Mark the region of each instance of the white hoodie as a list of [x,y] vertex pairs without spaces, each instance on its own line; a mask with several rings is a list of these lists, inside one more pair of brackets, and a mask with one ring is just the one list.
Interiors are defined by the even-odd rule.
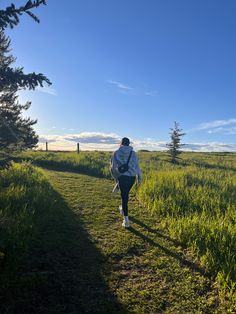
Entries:
[[[115,179],[119,179],[117,178],[122,175],[131,176],[137,176],[138,181],[140,182],[142,178],[141,170],[140,170],[138,162],[137,154],[133,151],[133,147],[129,146],[121,145],[118,150],[115,151],[112,156],[111,161],[111,171],[112,175]],[[128,166],[129,168],[130,169],[126,172],[121,174],[118,170],[118,167],[126,163],[127,163],[129,156],[131,150],[132,152]]]

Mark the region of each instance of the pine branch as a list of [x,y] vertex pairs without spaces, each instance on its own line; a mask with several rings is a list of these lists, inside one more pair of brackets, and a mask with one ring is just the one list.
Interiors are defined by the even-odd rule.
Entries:
[[34,90],[37,86],[52,85],[49,79],[41,73],[31,73],[25,74],[23,67],[17,68],[13,68],[12,65],[15,61],[15,59],[10,53],[10,40],[4,33],[6,27],[15,27],[19,23],[21,15],[26,14],[30,16],[34,21],[39,22],[37,16],[32,13],[32,9],[46,4],[46,0],[29,0],[25,5],[18,7],[17,9],[13,3],[4,10],[0,10],[0,151],[9,152],[14,152],[35,147],[38,141],[38,138],[32,126],[38,121],[23,117],[21,111],[28,110],[30,106],[29,102],[23,105],[19,103],[17,93],[19,90],[24,89]]
[[35,72],[27,74],[24,74],[22,68],[18,69],[8,68],[6,69],[1,69],[0,67],[0,92],[4,89],[9,88],[9,90],[22,89],[28,89],[33,90],[38,86],[42,87],[45,83],[49,85],[51,85],[51,83],[49,79],[41,73],[37,74]]
[[30,10],[31,10],[40,6],[41,5],[46,5],[46,0],[34,0],[36,1],[29,0],[26,4],[17,8],[16,8],[14,4],[9,5],[5,10],[0,10],[0,29],[4,29],[8,27],[13,28],[19,23],[19,19],[22,14],[24,13],[28,14],[31,18],[39,24],[39,20],[36,15],[33,14]]

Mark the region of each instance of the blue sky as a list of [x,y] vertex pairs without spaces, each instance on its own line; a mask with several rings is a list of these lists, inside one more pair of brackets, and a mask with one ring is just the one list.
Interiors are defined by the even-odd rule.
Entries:
[[[19,26],[7,32],[12,40],[13,54],[18,57],[16,65],[24,66],[26,72],[41,72],[47,75],[53,83],[52,87],[32,92],[23,92],[19,95],[22,101],[31,100],[32,106],[28,114],[39,120],[36,129],[41,136],[42,143],[46,138],[56,145],[69,144],[79,141],[88,145],[116,145],[120,137],[127,136],[131,138],[136,148],[144,148],[161,149],[169,137],[169,129],[176,120],[187,133],[183,141],[201,150],[236,150],[236,88],[236,2],[232,0],[177,0],[121,0],[117,1],[105,0],[74,0],[66,1],[48,0],[48,5],[33,11],[39,16],[41,24],[34,23],[28,16],[23,17]],[[12,1],[1,1],[2,7]],[[25,1],[16,1],[21,5]]]

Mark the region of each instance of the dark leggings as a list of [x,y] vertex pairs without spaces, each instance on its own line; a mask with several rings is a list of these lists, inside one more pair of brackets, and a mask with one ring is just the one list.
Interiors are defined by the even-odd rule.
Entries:
[[121,193],[122,203],[122,207],[124,214],[124,216],[128,216],[128,205],[129,193],[131,189],[135,182],[135,176],[129,176],[121,175],[118,179],[120,189]]

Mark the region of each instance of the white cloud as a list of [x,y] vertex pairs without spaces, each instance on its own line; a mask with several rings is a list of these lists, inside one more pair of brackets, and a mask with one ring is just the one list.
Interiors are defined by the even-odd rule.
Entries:
[[68,134],[63,136],[63,139],[69,141],[84,143],[97,144],[116,144],[120,142],[121,138],[121,137],[113,133],[92,132],[91,132],[82,132],[78,134]]
[[125,91],[130,91],[135,89],[131,87],[121,82],[120,82],[113,80],[108,80],[108,84],[109,83],[113,85],[119,89]]
[[218,127],[220,128],[217,128],[209,130],[208,131],[209,134],[219,133],[227,135],[232,135],[236,134],[236,127],[232,127],[228,128]]
[[[217,133],[232,134],[236,134],[234,133],[230,133],[234,128],[235,130],[236,123],[236,119],[234,118],[230,119],[224,120],[215,120],[208,122],[202,123],[197,126],[194,128],[188,131],[188,133],[191,132],[199,131],[208,130],[208,133]],[[222,128],[226,126],[232,126],[229,128]]]
[[207,152],[236,152],[236,144],[234,143],[229,144],[225,143],[215,142],[209,142],[207,143],[198,143],[186,144],[183,150],[186,151]]
[[36,90],[40,92],[55,96],[57,96],[57,94],[56,90],[50,87],[38,87],[40,86],[36,87]]
[[76,134],[54,135],[41,135],[39,138],[39,147],[47,142],[49,143],[49,149],[50,145],[54,150],[57,145],[59,150],[65,146],[64,150],[67,150],[70,146],[70,148],[75,150],[77,143],[80,143],[81,149],[90,150],[96,150],[94,149],[103,150],[111,150],[115,149],[120,142],[121,137],[113,133],[91,132],[83,132]]
[[[151,97],[154,97],[158,95],[158,91],[156,90],[152,90],[147,87],[147,86],[145,87],[146,91],[138,91],[138,88],[135,88],[128,85],[119,81],[113,80],[108,80],[107,82],[117,88],[117,91],[122,94],[130,94],[132,91],[134,95],[134,92],[140,93],[138,94],[147,96]],[[104,91],[107,92],[107,90]]]
[[[76,150],[77,143],[80,143],[81,150],[97,150],[112,151],[118,148],[121,138],[122,137],[114,133],[90,132],[83,132],[76,134],[54,135],[44,135],[40,136],[39,141],[39,148],[45,148],[45,143],[48,142],[49,144],[49,149],[56,150]],[[192,143],[186,144],[183,148],[184,151],[217,152],[227,151],[236,152],[236,143],[229,144],[216,142],[209,142],[205,143]],[[162,151],[166,150],[166,141],[157,141],[154,139],[149,138],[145,139],[131,139],[131,144],[135,150],[139,150],[143,149],[152,150]]]

